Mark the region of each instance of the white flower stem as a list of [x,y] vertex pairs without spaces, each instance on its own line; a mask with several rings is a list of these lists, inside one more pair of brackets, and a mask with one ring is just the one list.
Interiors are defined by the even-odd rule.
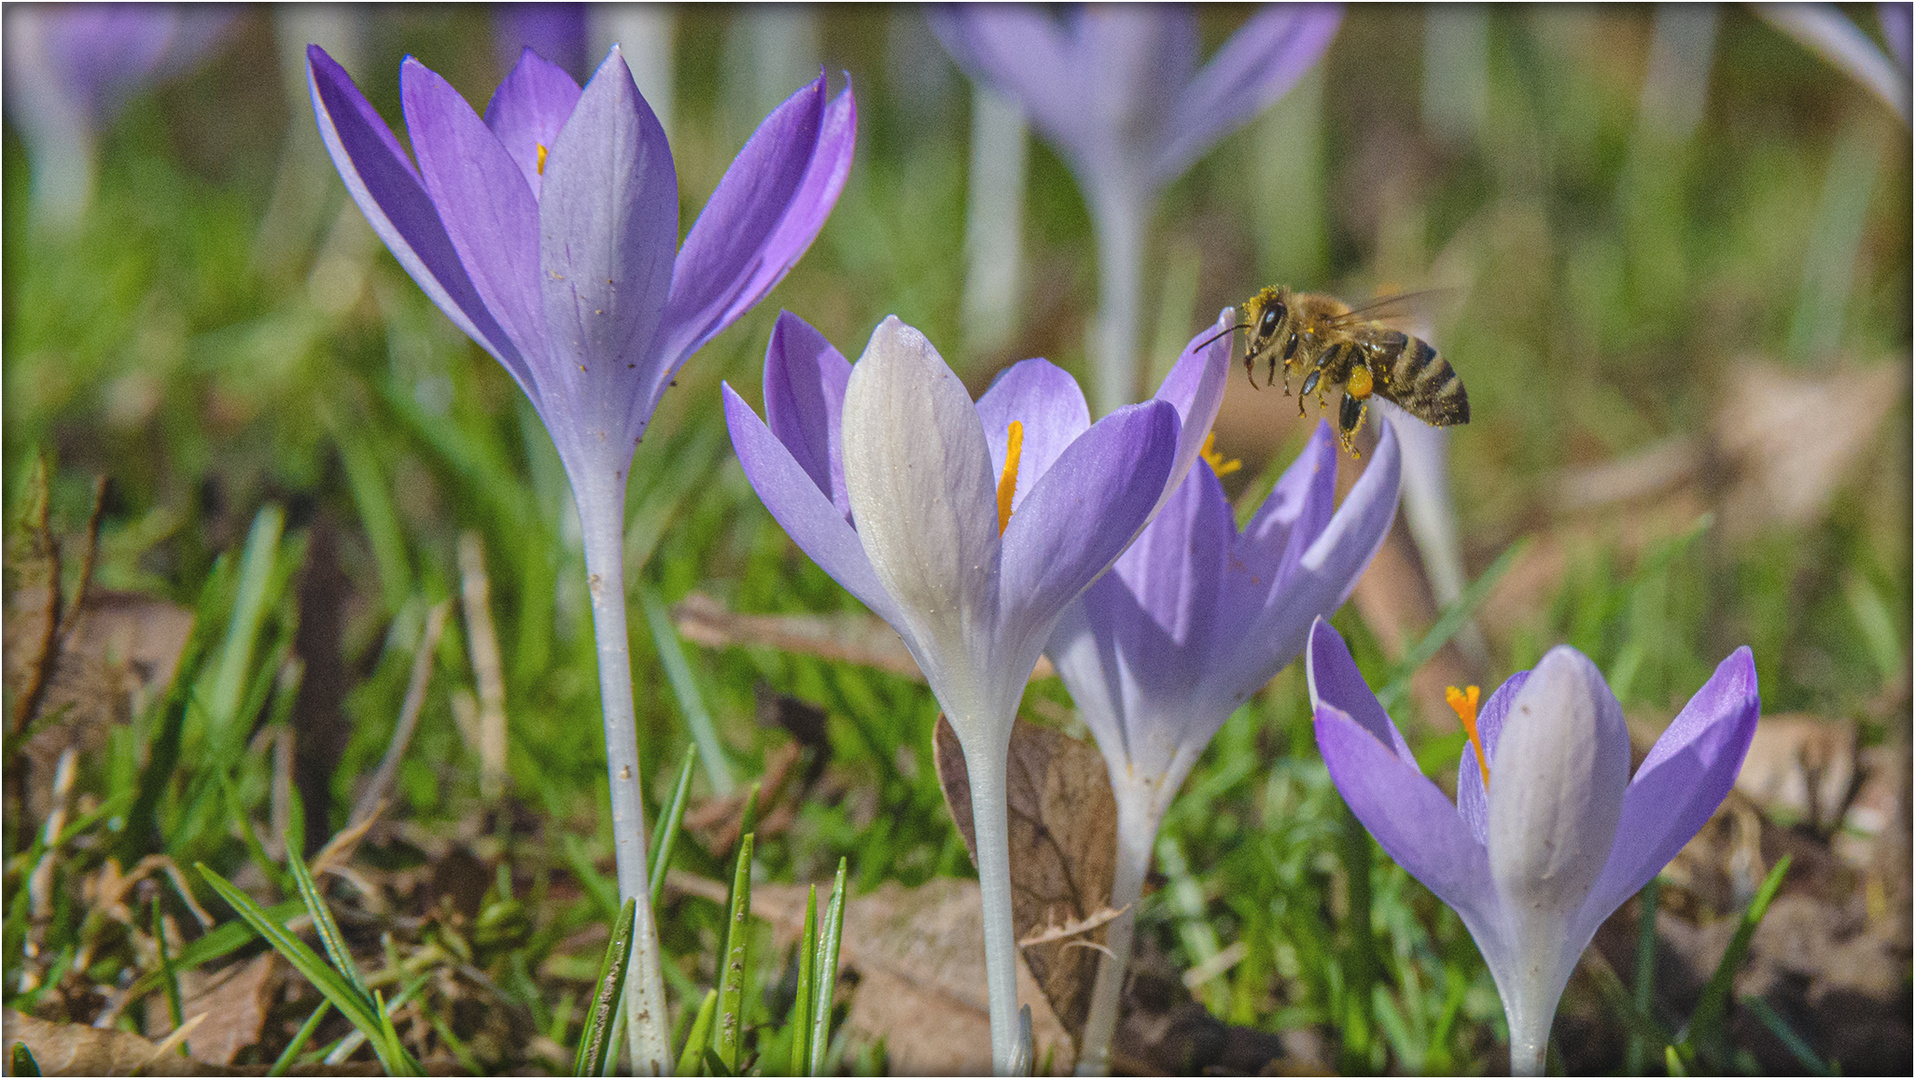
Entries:
[[1098,241],[1100,297],[1093,362],[1092,417],[1101,417],[1136,399],[1138,379],[1137,347],[1141,306],[1141,278],[1149,195],[1146,184],[1121,180],[1104,185],[1090,197],[1093,222]]
[[624,473],[615,481],[585,491],[575,481],[599,666],[617,872],[621,902],[637,897],[637,912],[625,999],[626,1025],[631,1041],[632,1068],[637,1075],[666,1075],[671,1067],[668,1028],[656,930],[650,903],[634,701],[629,654],[623,562]]
[[982,900],[989,1015],[994,1073],[1008,1076],[1020,1041],[1016,979],[1016,946],[1010,885],[1006,778],[1007,748],[1002,740],[983,739],[984,746],[964,748]]
[[1136,910],[1163,813],[1152,805],[1151,789],[1121,784],[1114,792],[1118,799],[1116,855],[1110,905],[1122,912],[1107,925],[1105,944],[1109,952],[1101,955],[1075,1073],[1081,1076],[1104,1076],[1110,1073],[1109,1049],[1119,1017],[1123,986],[1133,944]]
[[1510,1038],[1510,1076],[1543,1076],[1549,1036],[1555,1003],[1553,998],[1551,1011],[1536,1011],[1505,1006]]

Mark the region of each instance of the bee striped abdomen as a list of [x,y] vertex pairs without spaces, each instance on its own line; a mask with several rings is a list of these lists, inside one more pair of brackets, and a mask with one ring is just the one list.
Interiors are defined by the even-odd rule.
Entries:
[[1423,340],[1392,332],[1392,336],[1405,338],[1390,369],[1389,387],[1396,401],[1408,411],[1432,424],[1445,425],[1469,422],[1469,404],[1462,382],[1449,363],[1442,358],[1433,347]]

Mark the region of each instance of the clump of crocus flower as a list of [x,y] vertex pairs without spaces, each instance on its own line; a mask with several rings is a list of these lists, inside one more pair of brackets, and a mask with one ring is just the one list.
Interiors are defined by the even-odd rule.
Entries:
[[1733,786],[1761,710],[1752,655],[1746,646],[1731,654],[1670,724],[1632,778],[1629,737],[1620,706],[1591,660],[1570,646],[1554,647],[1532,670],[1513,675],[1480,706],[1477,688],[1452,689],[1448,696],[1471,741],[1459,768],[1455,806],[1419,769],[1408,745],[1363,680],[1340,636],[1321,619],[1313,628],[1306,658],[1318,744],[1339,793],[1386,852],[1461,916],[1492,972],[1507,1015],[1514,1075],[1540,1075],[1556,1005],[1576,963],[1601,923],[1659,872],[1705,824]]
[[1099,244],[1100,306],[1094,356],[1093,404],[1099,416],[1132,398],[1137,380],[1137,342],[1146,227],[1154,197],[1221,139],[1278,99],[1325,51],[1342,17],[1337,5],[1274,4],[1253,16],[1200,68],[1197,17],[1186,4],[1072,6],[1061,19],[1031,5],[945,5],[931,10],[931,25],[945,48],[967,73],[1017,102],[1071,168],[1088,203]]
[[1395,516],[1401,461],[1395,431],[1389,424],[1364,473],[1333,514],[1337,457],[1330,426],[1321,421],[1309,442],[1240,532],[1218,476],[1221,459],[1192,470],[1170,502],[1112,568],[1067,609],[1046,650],[1106,759],[1118,809],[1117,856],[1110,904],[1121,912],[1110,924],[1080,1048],[1078,1072],[1104,1074],[1132,943],[1136,906],[1163,814],[1205,747],[1230,715],[1299,653],[1314,619],[1340,608],[1381,544]]
[[1066,607],[1127,548],[1195,462],[1220,402],[1229,356],[1221,340],[1199,344],[1231,324],[1228,314],[1186,348],[1155,400],[1119,409],[1094,425],[1077,382],[1044,359],[1028,359],[1004,371],[976,403],[925,336],[892,316],[879,325],[855,366],[801,319],[782,314],[768,349],[764,375],[765,421],[727,385],[724,404],[736,453],[755,490],[779,524],[818,565],[900,633],[961,741],[970,785],[984,917],[994,1067],[1010,1069],[1019,1049],[1007,830],[1006,763],[1013,718],[1030,674]]
[[504,366],[531,400],[558,448],[580,515],[598,650],[620,897],[638,900],[634,972],[626,1002],[636,1070],[660,1074],[669,1067],[664,1000],[648,891],[625,605],[623,530],[628,468],[651,413],[682,363],[778,284],[817,234],[845,183],[854,146],[855,112],[850,90],[828,96],[823,75],[775,109],[749,140],[680,246],[676,171],[666,137],[615,47],[583,90],[565,71],[527,51],[480,116],[445,80],[410,57],[401,68],[402,102],[416,166],[341,67],[315,45],[308,50],[312,97],[322,137],[351,195],[398,261],[450,319]]

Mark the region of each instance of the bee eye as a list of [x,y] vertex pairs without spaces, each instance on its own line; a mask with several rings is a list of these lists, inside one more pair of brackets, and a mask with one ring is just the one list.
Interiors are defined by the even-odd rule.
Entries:
[[1260,335],[1268,335],[1274,333],[1284,314],[1284,306],[1280,303],[1266,310],[1260,319],[1259,330]]

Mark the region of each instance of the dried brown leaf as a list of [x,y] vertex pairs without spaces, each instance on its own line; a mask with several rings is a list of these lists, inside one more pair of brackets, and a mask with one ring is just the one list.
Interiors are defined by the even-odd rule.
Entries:
[[235,1075],[235,1071],[185,1057],[168,1047],[129,1032],[80,1024],[46,1022],[8,1008],[4,1013],[4,1039],[9,1047],[16,1041],[25,1042],[45,1075],[104,1076],[149,1075]]
[[[269,1015],[287,970],[277,953],[268,951],[245,963],[232,965],[206,976],[196,971],[182,973],[183,1017],[206,1017],[189,1034],[186,1042],[195,1060],[215,1065],[232,1065],[242,1051],[259,1043],[266,1030]],[[156,1021],[165,1027],[165,1009],[155,1007],[157,1000],[148,1006],[149,1025]],[[148,1034],[164,1039],[169,1033],[148,1027]]]
[[[1104,759],[1094,746],[1020,720],[1014,725],[1006,768],[1014,932],[1020,940],[1055,924],[1086,921],[1108,907],[1115,862],[1117,812]],[[1075,1040],[1083,1028],[1100,953],[1059,940],[1030,945],[1022,950],[1050,1005]],[[941,717],[934,734],[935,763],[947,803],[974,859],[976,855],[969,786],[961,749],[951,724]],[[1103,932],[1092,928],[1093,937],[1079,939],[1103,944]]]

